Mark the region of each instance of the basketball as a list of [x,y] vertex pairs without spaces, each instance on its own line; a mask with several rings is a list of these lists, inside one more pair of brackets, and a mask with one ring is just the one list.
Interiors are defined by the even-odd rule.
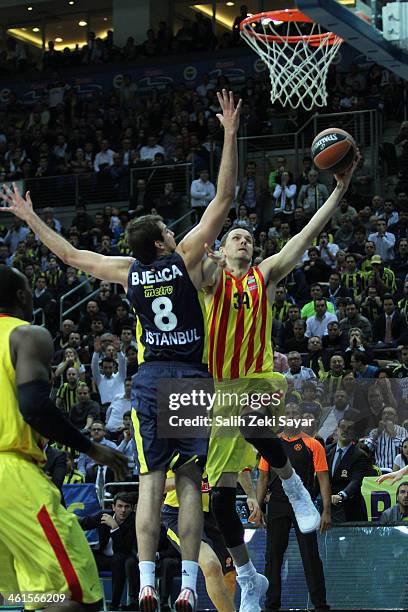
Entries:
[[319,170],[329,170],[334,173],[338,173],[347,169],[353,162],[356,156],[357,149],[356,144],[352,136],[347,132],[339,128],[329,128],[319,133],[315,138],[312,144],[311,151],[311,155],[314,163]]

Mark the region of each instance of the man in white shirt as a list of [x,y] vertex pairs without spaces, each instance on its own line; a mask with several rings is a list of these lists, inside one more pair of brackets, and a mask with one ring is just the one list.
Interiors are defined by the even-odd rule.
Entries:
[[131,392],[131,378],[125,378],[124,393],[121,393],[115,396],[108,409],[106,415],[106,429],[110,432],[116,432],[123,429],[123,414],[131,409],[131,404],[130,400]]
[[385,219],[378,219],[376,223],[377,232],[373,233],[368,236],[368,240],[371,241],[375,244],[376,252],[380,256],[383,261],[388,262],[394,259],[395,255],[394,256],[395,235],[390,232],[386,232],[387,225]]
[[309,338],[315,336],[322,337],[323,335],[327,335],[327,326],[330,322],[334,321],[338,322],[337,315],[327,312],[327,304],[325,299],[319,299],[315,301],[315,310],[316,314],[308,318],[306,322],[306,329],[305,336]]
[[375,463],[382,469],[386,468],[392,470],[395,458],[400,451],[404,439],[408,437],[408,433],[405,428],[396,424],[398,419],[397,412],[394,407],[388,406],[383,409],[379,423],[377,428],[372,430],[369,435],[369,439],[375,444]]
[[294,389],[297,391],[301,391],[303,382],[307,380],[317,380],[317,377],[312,369],[301,365],[302,362],[300,353],[293,351],[287,355],[289,369],[284,374],[286,378],[293,380]]
[[109,143],[107,139],[103,139],[101,143],[101,151],[95,156],[94,165],[94,169],[97,173],[107,168],[109,168],[113,165],[113,161],[114,151],[109,148]]
[[101,360],[101,370],[99,364],[100,354],[98,350],[100,344],[96,339],[94,346],[95,350],[92,356],[91,365],[91,370],[101,398],[102,407],[106,407],[114,400],[115,396],[123,393],[123,388],[126,376],[126,361],[125,357],[121,351],[117,352],[118,366],[118,371],[114,374],[114,358],[106,356]]
[[193,181],[191,185],[191,205],[193,208],[200,209],[202,213],[208,205],[214,198],[216,193],[214,184],[209,181],[209,175],[208,170],[204,169],[200,171],[199,178]]
[[147,145],[142,147],[140,150],[140,159],[143,161],[147,161],[152,162],[156,154],[161,153],[164,157],[165,151],[163,147],[157,143],[157,137],[153,135],[148,137]]

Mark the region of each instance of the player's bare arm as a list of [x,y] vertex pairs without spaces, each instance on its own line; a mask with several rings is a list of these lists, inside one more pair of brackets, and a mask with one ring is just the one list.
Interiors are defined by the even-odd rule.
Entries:
[[340,201],[347,190],[354,171],[359,161],[360,157],[358,156],[352,166],[341,175],[335,175],[337,185],[325,203],[316,213],[305,227],[299,233],[286,243],[280,252],[264,260],[259,264],[259,268],[264,278],[266,284],[274,283],[275,285],[292,271],[312,242],[324,228],[330,220]]
[[217,94],[223,113],[217,115],[224,129],[224,144],[218,178],[216,196],[207,207],[199,224],[191,230],[178,246],[177,250],[182,256],[194,283],[201,288],[201,262],[205,252],[204,244],[213,245],[223,226],[235,196],[238,166],[237,139],[241,100],[235,109],[232,92],[223,91]]
[[91,442],[76,429],[64,416],[49,399],[49,365],[52,359],[54,351],[51,335],[45,328],[34,326],[18,326],[12,333],[10,337],[10,352],[15,373],[20,410],[25,421],[39,434],[85,452],[96,461],[112,468],[117,478],[121,478],[125,476],[127,469],[127,458],[113,449]]
[[14,182],[12,189],[3,184],[3,191],[0,191],[0,196],[7,206],[0,207],[0,212],[10,212],[24,221],[45,245],[67,265],[74,267],[98,279],[121,284],[126,291],[128,271],[134,260],[132,257],[106,256],[90,251],[77,249],[73,246],[59,234],[50,228],[34,211],[29,191],[24,198]]

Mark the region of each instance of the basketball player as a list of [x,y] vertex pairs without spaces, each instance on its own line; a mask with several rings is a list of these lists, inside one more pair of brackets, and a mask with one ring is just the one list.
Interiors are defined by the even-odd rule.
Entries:
[[[205,471],[202,477],[202,506],[204,514],[204,527],[200,545],[200,549],[198,562],[205,579],[207,592],[218,612],[235,612],[233,597],[224,580],[224,576],[234,571],[232,560],[228,555],[222,535],[210,510],[210,489]],[[165,488],[166,495],[162,511],[162,521],[166,528],[168,538],[176,549],[180,551],[180,544],[178,528],[178,519],[179,505],[175,489],[174,474],[170,469],[167,473]],[[235,574],[232,579],[235,585]],[[225,563],[228,558],[229,564]]]
[[[286,381],[281,374],[273,373],[272,334],[272,315],[271,306],[274,302],[276,284],[291,272],[311,243],[327,224],[348,187],[356,163],[345,174],[336,176],[337,185],[330,197],[304,228],[286,244],[280,252],[262,261],[259,266],[251,267],[253,252],[253,236],[244,228],[233,228],[224,236],[218,253],[208,251],[214,267],[213,283],[206,288],[206,300],[210,338],[209,353],[209,366],[215,380],[217,390],[249,394],[260,391],[271,394],[281,393]],[[212,505],[215,516],[237,569],[237,580],[241,587],[241,612],[255,612],[260,610],[259,600],[267,591],[268,581],[264,576],[256,573],[244,541],[244,530],[235,507],[237,475],[244,468],[254,464],[255,457],[252,445],[264,456],[282,480],[283,488],[293,507],[300,530],[304,533],[315,531],[320,523],[320,516],[301,480],[291,467],[280,440],[271,432],[267,433],[262,423],[263,416],[255,411],[248,418],[245,427],[225,433],[213,425],[208,451],[207,470],[212,491]],[[241,407],[215,405],[213,415],[242,414]],[[252,416],[259,424],[258,428],[253,426]]]
[[[157,439],[157,408],[156,401],[158,380],[162,378],[209,378],[205,348],[206,320],[203,301],[197,292],[209,282],[202,263],[205,252],[204,244],[214,242],[223,226],[234,198],[237,179],[237,135],[241,102],[234,108],[233,94],[224,91],[217,96],[223,113],[217,115],[224,128],[224,142],[216,196],[206,209],[199,224],[177,246],[172,232],[165,226],[160,217],[150,215],[130,221],[127,232],[128,245],[134,257],[104,256],[93,252],[76,249],[61,236],[49,228],[33,211],[29,193],[23,198],[14,184],[14,191],[5,186],[2,197],[9,206],[0,210],[9,210],[25,221],[42,242],[66,264],[79,269],[99,279],[122,284],[137,315],[138,354],[141,367],[133,380],[132,401],[134,408],[132,412],[140,471],[140,492],[136,519],[141,587],[140,596],[140,609],[144,612],[154,612],[158,606],[158,597],[155,588],[155,557],[160,529],[160,511],[166,471],[169,466],[175,471],[176,487],[180,505],[179,516],[179,531],[182,554],[182,589],[175,606],[178,612],[190,612],[196,609],[196,584],[198,568],[198,557],[203,526],[203,515],[201,505],[201,473],[207,453],[206,439],[191,440]],[[177,463],[171,460],[178,454]],[[200,461],[191,461],[198,456]]]
[[[41,467],[46,462],[41,436],[52,439],[87,454],[97,462],[111,467],[119,478],[124,477],[127,470],[127,459],[115,450],[92,442],[78,431],[65,417],[50,399],[49,368],[53,355],[53,342],[50,334],[46,329],[28,324],[33,318],[32,292],[27,278],[16,269],[0,264],[0,392],[1,398],[0,421],[0,589],[8,604],[29,609],[47,608],[54,611],[64,609],[74,612],[100,610],[102,595],[96,564],[84,534],[74,514],[67,511],[61,504],[60,492],[45,475]],[[7,600],[8,594],[21,595],[21,601]],[[52,593],[62,595],[53,599]]]

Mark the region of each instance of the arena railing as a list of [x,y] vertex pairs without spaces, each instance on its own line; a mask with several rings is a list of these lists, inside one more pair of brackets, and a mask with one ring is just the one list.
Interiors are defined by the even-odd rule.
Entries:
[[60,326],[62,325],[62,321],[67,315],[76,310],[83,304],[99,294],[100,290],[99,288],[93,291],[87,293],[79,302],[75,302],[75,304],[64,310],[64,303],[68,297],[72,297],[80,291],[86,289],[87,285],[89,288],[90,279],[85,279],[78,285],[72,289],[61,296],[59,305],[60,307]]
[[[320,131],[332,126],[339,127],[349,132],[355,139],[365,156],[370,162],[371,175],[373,179],[373,189],[380,194],[379,151],[379,144],[382,127],[382,121],[378,112],[374,110],[364,110],[352,112],[321,114],[317,113],[310,117],[297,131],[258,136],[246,136],[244,127],[239,138],[239,153],[240,169],[239,176],[243,177],[245,173],[245,165],[248,160],[257,162],[257,172],[266,178],[274,167],[274,163],[277,156],[284,156],[287,160],[289,168],[296,176],[302,172],[302,158],[310,153],[310,148],[314,138]],[[329,173],[321,173],[322,177],[331,183],[331,177]],[[279,129],[279,117],[275,124]]]
[[179,218],[172,223],[168,224],[168,228],[175,232],[175,239],[177,243],[180,240],[196,225],[198,220],[197,212],[195,209],[191,209],[188,211]]
[[137,192],[137,181],[141,179],[145,180],[148,195],[152,202],[150,206],[155,206],[156,202],[163,196],[165,183],[172,182],[174,191],[184,198],[189,198],[191,180],[193,173],[193,163],[184,163],[182,164],[165,164],[161,166],[144,166],[133,168],[119,180],[114,181],[107,175],[100,173],[70,174],[24,179],[17,181],[22,192],[30,191],[31,197],[37,208],[50,207],[75,207],[78,203],[89,204],[111,204],[117,202],[129,201]]
[[[43,326],[44,328],[45,324],[45,313],[43,308],[38,308],[33,311],[33,318],[32,323],[36,325]],[[39,322],[39,318],[40,320],[42,322]]]

